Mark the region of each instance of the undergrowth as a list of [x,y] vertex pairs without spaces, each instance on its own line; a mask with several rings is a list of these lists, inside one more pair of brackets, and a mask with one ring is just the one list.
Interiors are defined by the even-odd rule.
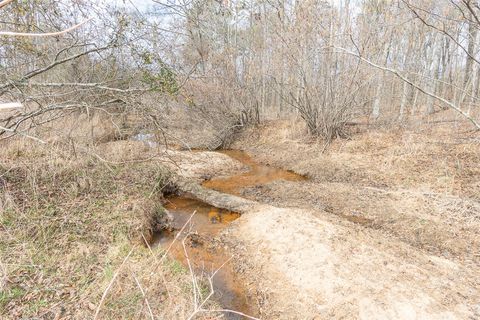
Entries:
[[117,164],[106,163],[91,155],[82,155],[62,146],[44,146],[18,142],[4,145],[0,160],[0,312],[2,319],[36,318],[43,319],[81,319],[92,318],[98,311],[98,319],[132,319],[149,318],[153,315],[168,319],[187,318],[192,311],[190,274],[178,271],[182,266],[163,258],[161,248],[150,248],[146,243],[150,242],[154,229],[162,228],[165,213],[160,204],[162,188],[168,181],[169,173],[161,163],[156,161],[128,162]]

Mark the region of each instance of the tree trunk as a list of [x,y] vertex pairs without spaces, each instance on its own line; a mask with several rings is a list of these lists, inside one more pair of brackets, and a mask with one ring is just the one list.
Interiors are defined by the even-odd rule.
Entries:
[[477,31],[477,29],[475,25],[471,20],[469,24],[468,35],[468,46],[467,50],[468,54],[466,58],[465,71],[463,86],[464,89],[467,89],[467,85],[468,85],[472,77],[473,73],[472,67],[474,62],[473,57],[475,54],[475,46]]

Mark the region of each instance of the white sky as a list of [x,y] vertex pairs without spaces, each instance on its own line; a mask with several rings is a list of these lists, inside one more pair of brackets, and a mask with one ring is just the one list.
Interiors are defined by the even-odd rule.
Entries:
[[113,3],[120,6],[132,7],[134,6],[137,8],[141,11],[145,10],[150,6],[156,3],[152,2],[154,1],[146,0],[106,0],[107,3]]

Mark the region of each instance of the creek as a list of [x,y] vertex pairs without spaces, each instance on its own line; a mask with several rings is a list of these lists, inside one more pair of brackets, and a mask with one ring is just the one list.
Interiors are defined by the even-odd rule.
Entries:
[[[257,304],[249,301],[245,286],[242,280],[235,271],[229,256],[221,246],[211,246],[213,239],[233,221],[240,218],[241,214],[223,209],[217,208],[195,199],[191,199],[183,196],[172,196],[167,198],[164,206],[173,216],[172,226],[175,232],[163,231],[155,236],[155,244],[170,249],[169,253],[171,257],[180,262],[188,269],[188,260],[196,272],[204,272],[208,274],[218,270],[212,280],[215,293],[213,299],[219,303],[223,308],[237,311],[254,316],[259,313],[253,306]],[[202,186],[221,192],[240,196],[243,188],[263,185],[276,180],[301,181],[306,178],[292,172],[257,163],[245,152],[237,150],[226,150],[221,152],[239,161],[249,167],[248,171],[226,177],[217,177],[204,182]],[[175,242],[176,234],[188,221],[188,226]],[[243,317],[229,312],[226,319],[241,319]],[[188,251],[188,259],[184,251]],[[186,243],[185,248],[182,242]]]

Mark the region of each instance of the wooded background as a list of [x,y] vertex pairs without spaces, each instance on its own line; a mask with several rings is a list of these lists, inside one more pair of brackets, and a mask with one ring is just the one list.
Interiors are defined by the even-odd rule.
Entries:
[[[367,120],[371,123],[401,123],[446,109],[453,109],[458,115],[458,121],[470,120],[461,127],[479,129],[480,57],[478,53],[480,8],[477,0],[441,0],[437,1],[381,0],[296,1],[292,0],[199,0],[153,1],[135,6],[133,2],[64,1],[41,0],[37,1],[3,1],[0,10],[0,102],[5,110],[15,103],[23,105],[0,113],[0,139],[20,134],[36,139],[30,129],[72,113],[137,114],[148,123],[161,126],[160,118],[169,114],[166,105],[182,108],[222,134],[227,134],[243,126],[268,119],[298,117],[304,120],[310,134],[329,140],[346,134],[345,127],[353,121]],[[65,30],[83,22],[87,22],[69,32],[46,37],[40,34]],[[7,32],[28,34],[20,37]]]

